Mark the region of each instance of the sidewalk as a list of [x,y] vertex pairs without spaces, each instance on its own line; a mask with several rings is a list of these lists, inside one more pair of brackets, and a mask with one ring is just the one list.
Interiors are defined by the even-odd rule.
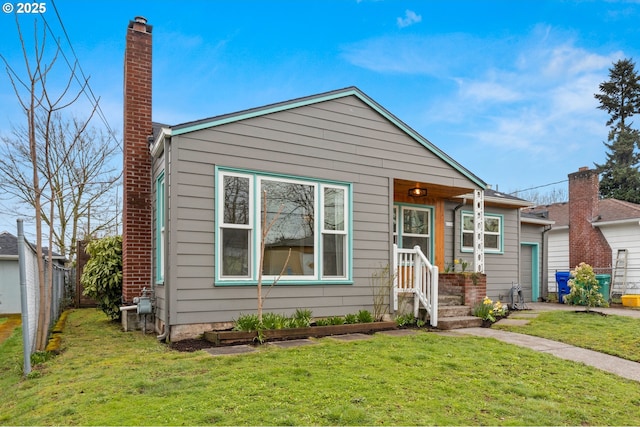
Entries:
[[[583,363],[601,370],[635,381],[640,382],[640,363],[635,362],[559,342],[537,337],[490,328],[465,328],[449,331],[459,334],[491,338],[537,351],[551,354],[559,358]],[[544,303],[528,303],[528,308],[536,311],[559,310],[572,310],[581,309],[581,307]],[[640,310],[636,310],[621,308],[597,308],[593,310],[606,313],[636,318],[640,318]],[[524,311],[520,313],[528,313]]]

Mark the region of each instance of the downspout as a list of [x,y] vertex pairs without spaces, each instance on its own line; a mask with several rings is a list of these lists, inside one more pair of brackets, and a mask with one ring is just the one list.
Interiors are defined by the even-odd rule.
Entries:
[[164,211],[165,230],[164,247],[163,254],[164,260],[163,264],[165,269],[164,274],[165,303],[164,332],[156,337],[160,341],[166,340],[170,335],[170,326],[169,322],[170,318],[170,283],[169,279],[170,275],[170,266],[168,260],[169,256],[168,254],[170,229],[166,226],[169,222],[169,191],[171,176],[169,168],[170,160],[169,158],[170,154],[168,149],[169,145],[168,138],[163,135],[164,171],[165,175],[164,196],[165,203],[163,207]]
[[542,288],[541,297],[546,301],[548,297],[549,288],[548,285],[548,276],[547,265],[546,242],[548,238],[547,234],[552,228],[549,224],[543,228],[541,243],[542,255],[542,262],[543,284]]

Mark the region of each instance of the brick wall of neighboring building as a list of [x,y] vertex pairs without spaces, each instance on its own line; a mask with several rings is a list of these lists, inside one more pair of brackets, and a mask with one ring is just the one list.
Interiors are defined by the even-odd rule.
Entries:
[[146,19],[137,16],[128,26],[126,38],[124,81],[124,122],[123,137],[124,141],[123,188],[123,301],[128,303],[141,294],[142,289],[151,287],[152,249],[151,165],[151,159],[148,147],[148,139],[152,132],[152,92],[151,85],[152,61],[151,26],[146,24]]
[[598,227],[593,227],[592,222],[598,219],[599,212],[598,208],[599,200],[599,184],[597,171],[582,167],[579,171],[569,175],[569,255],[570,267],[575,268],[581,261],[589,264],[596,269],[606,269],[611,267],[612,259],[612,252],[608,243]]

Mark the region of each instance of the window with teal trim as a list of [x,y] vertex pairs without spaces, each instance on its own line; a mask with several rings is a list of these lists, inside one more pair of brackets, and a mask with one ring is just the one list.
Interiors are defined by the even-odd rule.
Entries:
[[[486,252],[502,253],[503,237],[503,217],[500,215],[495,215],[485,214],[484,219],[484,248]],[[473,251],[474,217],[472,213],[462,212],[462,249],[466,251]]]
[[164,172],[156,180],[156,228],[155,250],[156,260],[156,283],[163,283],[164,279],[165,265],[164,267],[165,257],[165,185]]
[[261,266],[264,280],[273,280],[278,277],[283,281],[310,281],[326,279],[348,280],[349,276],[350,232],[349,227],[350,185],[302,178],[265,174],[243,171],[219,169],[217,176],[217,228],[218,232],[217,277],[219,281],[256,281]]
[[432,209],[428,207],[412,205],[395,205],[393,212],[393,223],[394,241],[400,248],[411,249],[418,245],[427,258],[431,258],[432,246]]

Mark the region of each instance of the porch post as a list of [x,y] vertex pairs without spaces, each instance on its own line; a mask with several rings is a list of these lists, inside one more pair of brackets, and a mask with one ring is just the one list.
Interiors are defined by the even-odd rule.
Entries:
[[484,273],[484,190],[480,189],[476,189],[474,192],[474,205],[473,209],[474,219],[474,231],[473,240],[474,250],[473,248],[474,256],[474,272],[480,273]]

